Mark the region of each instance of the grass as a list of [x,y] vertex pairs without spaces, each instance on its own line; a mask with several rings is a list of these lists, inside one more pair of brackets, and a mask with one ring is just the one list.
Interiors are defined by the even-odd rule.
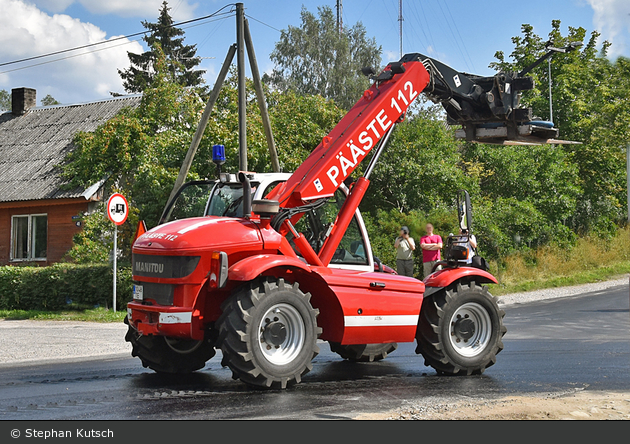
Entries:
[[630,228],[619,230],[615,236],[607,240],[594,237],[580,238],[572,249],[556,247],[546,247],[526,253],[515,254],[505,259],[503,266],[499,268],[496,263],[491,264],[491,269],[499,281],[499,285],[492,285],[492,294],[501,295],[511,293],[605,281],[621,277],[630,273]]
[[102,308],[97,308],[93,309],[56,311],[24,310],[0,310],[0,319],[9,320],[42,320],[65,321],[80,321],[110,323],[115,322],[122,322],[126,314],[126,310],[118,311],[114,314],[113,310]]
[[496,296],[504,295],[512,293],[562,287],[606,281],[624,277],[627,277],[630,272],[630,260],[615,264],[601,267],[594,269],[576,272],[572,274],[562,276],[541,278],[534,280],[525,280],[518,282],[512,282],[507,284],[491,285],[491,293]]

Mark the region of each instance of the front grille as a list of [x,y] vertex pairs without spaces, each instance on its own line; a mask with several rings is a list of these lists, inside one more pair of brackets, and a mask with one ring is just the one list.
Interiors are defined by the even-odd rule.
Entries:
[[191,274],[197,266],[201,256],[160,256],[137,254],[133,254],[133,275],[138,276],[158,278],[183,278]]

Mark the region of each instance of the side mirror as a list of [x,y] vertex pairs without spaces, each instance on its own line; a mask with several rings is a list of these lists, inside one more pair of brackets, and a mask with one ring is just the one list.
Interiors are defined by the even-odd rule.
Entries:
[[376,265],[377,264],[379,273],[384,271],[384,269],[383,265],[379,257],[374,257],[374,261]]
[[467,230],[470,232],[472,228],[472,211],[470,197],[467,191],[461,190],[458,196],[458,215],[459,225],[462,230]]

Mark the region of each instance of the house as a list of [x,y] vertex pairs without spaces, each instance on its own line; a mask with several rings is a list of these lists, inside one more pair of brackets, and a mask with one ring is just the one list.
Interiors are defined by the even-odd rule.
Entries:
[[72,141],[78,131],[93,131],[101,124],[113,117],[124,107],[137,107],[140,103],[141,95],[123,96],[93,102],[70,105],[36,106],[36,90],[29,88],[17,88],[12,90],[12,111],[0,114],[0,265],[36,264],[47,265],[60,261],[72,245],[73,236],[81,229],[80,214],[93,208],[103,198],[102,183],[97,183],[87,188],[65,189],[59,166],[74,148]]

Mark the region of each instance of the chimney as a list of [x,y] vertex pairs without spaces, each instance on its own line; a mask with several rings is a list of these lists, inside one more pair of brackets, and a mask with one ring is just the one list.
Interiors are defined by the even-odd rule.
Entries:
[[19,116],[24,115],[28,110],[36,105],[36,89],[21,87],[23,88],[16,88],[12,89],[12,114]]

